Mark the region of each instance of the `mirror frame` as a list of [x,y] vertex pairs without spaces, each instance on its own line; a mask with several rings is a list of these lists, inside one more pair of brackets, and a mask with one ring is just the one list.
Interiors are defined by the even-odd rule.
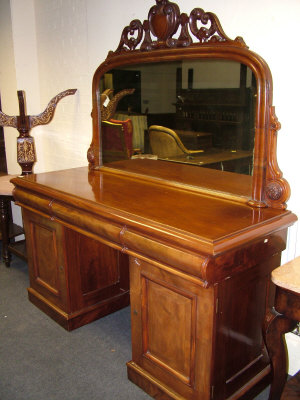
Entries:
[[[178,5],[167,0],[156,0],[156,4],[150,8],[147,19],[142,23],[138,20],[134,20],[123,29],[119,46],[116,51],[110,51],[106,59],[96,70],[93,78],[92,93],[93,108],[92,112],[93,126],[93,135],[91,144],[87,154],[90,170],[97,170],[102,167],[101,144],[100,78],[112,68],[137,64],[198,59],[218,59],[233,60],[247,65],[253,72],[256,78],[257,90],[252,188],[252,195],[247,204],[255,207],[268,207],[285,209],[287,201],[290,195],[290,188],[288,183],[283,177],[277,162],[277,132],[280,128],[272,102],[272,78],[270,70],[266,62],[257,54],[249,50],[242,38],[238,36],[234,41],[226,36],[216,15],[199,8],[193,9],[189,16],[180,12]],[[199,27],[199,23],[209,27]],[[177,38],[172,37],[177,34]]]

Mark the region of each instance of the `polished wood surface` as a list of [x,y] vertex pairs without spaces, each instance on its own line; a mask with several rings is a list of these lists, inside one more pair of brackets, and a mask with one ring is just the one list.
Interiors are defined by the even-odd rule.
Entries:
[[[214,399],[237,398],[270,373],[270,365],[264,350],[261,326],[269,296],[269,273],[280,264],[280,253],[285,249],[287,228],[297,219],[290,211],[268,208],[258,209],[241,202],[211,196],[176,185],[167,185],[160,179],[149,179],[149,175],[123,174],[113,168],[89,171],[87,167],[14,178],[15,198],[23,209],[26,233],[30,238],[30,300],[67,329],[73,329],[128,304],[128,278],[121,273],[130,257],[130,287],[132,316],[133,356],[128,365],[128,377],[151,395],[159,394],[164,398],[209,399],[214,391]],[[118,262],[118,254],[125,256],[122,268]],[[122,166],[144,160],[127,160]],[[171,166],[169,181],[174,172]],[[46,256],[51,251],[52,257]]]
[[251,197],[252,181],[251,177],[224,171],[220,172],[212,169],[208,169],[204,170],[187,165],[168,163],[166,169],[166,162],[159,160],[132,160],[129,162],[124,162],[112,163],[105,167],[116,174],[126,174],[139,179],[141,174],[143,180],[156,181],[163,181],[166,186],[176,186],[186,190],[205,194],[209,194],[214,197],[231,199],[237,202],[247,203]]
[[[139,225],[151,233],[157,232],[161,236],[183,248],[198,246],[198,250],[215,254],[232,245],[240,244],[263,234],[271,229],[277,229],[296,220],[291,212],[268,208],[262,209],[253,209],[247,205],[203,195],[199,193],[165,185],[160,180],[139,179],[135,176],[115,174],[113,169],[104,169],[100,171],[90,171],[85,167],[73,169],[39,174],[22,178],[16,177],[13,182],[17,187],[14,194],[19,203],[50,214],[57,218],[61,218],[72,224],[81,225],[86,223],[85,215],[90,219],[97,217],[115,218],[122,227],[137,229]],[[66,202],[73,204],[74,210],[73,214],[65,215],[64,208]],[[157,162],[150,160],[127,160],[128,166],[132,162]],[[102,228],[94,225],[93,230],[99,230]],[[115,242],[121,242],[116,233]],[[20,188],[26,188],[26,195]]]
[[298,400],[300,397],[300,370],[298,373],[289,380],[284,389],[284,391],[282,395],[281,400]]
[[27,239],[30,286],[28,290],[30,300],[67,330],[72,330],[128,305],[129,299],[128,261],[127,257],[116,250],[80,233],[73,231],[62,225],[54,222],[49,218],[31,212],[23,209],[23,216]]
[[[272,371],[272,379],[269,400],[277,400],[281,398],[287,379],[287,360],[285,339],[283,335],[292,330],[300,320],[300,257],[297,258],[280,267],[273,271],[272,275],[272,279],[276,286],[275,304],[273,309],[268,310],[265,320],[264,334],[268,351],[271,359]],[[293,395],[300,394],[300,390],[299,377],[295,377],[293,381],[289,383],[282,398],[288,398],[289,393],[293,399]]]

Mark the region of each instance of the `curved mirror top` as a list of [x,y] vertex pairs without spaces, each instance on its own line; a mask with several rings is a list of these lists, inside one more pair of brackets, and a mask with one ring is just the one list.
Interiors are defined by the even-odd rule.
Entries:
[[156,5],[150,8],[147,19],[142,22],[136,19],[123,28],[118,48],[108,53],[106,60],[95,71],[93,82],[93,138],[87,154],[90,170],[98,170],[103,166],[126,174],[130,173],[142,175],[147,179],[161,179],[167,184],[182,184],[190,190],[200,190],[221,197],[227,196],[238,201],[246,202],[253,207],[266,207],[285,208],[290,194],[289,186],[278,166],[276,154],[277,132],[280,127],[272,102],[272,78],[268,65],[260,56],[249,50],[242,38],[238,36],[233,40],[226,35],[216,15],[196,7],[188,14],[182,13],[177,5],[167,0],[156,0]]
[[[114,104],[113,110],[102,123],[102,154],[104,163],[131,158],[147,158],[163,160],[167,162],[188,164],[197,167],[208,168],[248,175],[252,175],[255,131],[256,83],[254,75],[249,67],[236,61],[229,60],[201,59],[121,66],[104,74],[100,82],[100,93],[102,93],[102,108],[103,114]],[[126,133],[132,131],[131,145],[124,137],[122,151],[120,132]],[[115,126],[122,121],[119,133]]]

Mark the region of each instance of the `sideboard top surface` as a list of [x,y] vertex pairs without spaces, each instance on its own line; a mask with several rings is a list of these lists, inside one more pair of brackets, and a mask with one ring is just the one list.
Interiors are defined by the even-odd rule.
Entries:
[[89,171],[87,167],[71,169],[30,175],[12,179],[17,189],[15,193],[18,201],[18,191],[24,191],[45,198],[49,201],[49,208],[51,202],[58,202],[74,209],[100,217],[108,218],[112,221],[128,228],[133,227],[148,233],[155,230],[157,234],[168,231],[170,236],[183,235],[193,240],[209,243],[213,248],[219,242],[228,242],[232,237],[248,240],[255,238],[258,234],[263,235],[290,225],[297,219],[290,211],[268,208],[253,208],[245,203],[241,203],[226,199],[218,198],[190,190],[186,190],[184,186],[166,186],[163,180],[149,180],[129,174],[123,175],[111,168],[95,171]]

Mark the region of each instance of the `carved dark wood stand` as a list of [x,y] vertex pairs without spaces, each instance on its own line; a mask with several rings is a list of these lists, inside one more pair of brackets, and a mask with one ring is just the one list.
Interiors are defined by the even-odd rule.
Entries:
[[[36,161],[36,153],[34,143],[34,138],[30,135],[30,131],[34,126],[49,124],[53,117],[57,103],[64,97],[68,95],[73,95],[77,89],[69,89],[60,93],[51,100],[46,108],[41,114],[34,116],[28,116],[26,113],[26,106],[25,91],[17,91],[20,116],[9,116],[5,114],[0,110],[0,126],[15,127],[19,133],[17,140],[17,160],[22,170],[21,176],[31,174],[33,170],[33,166]],[[10,242],[10,239],[14,238],[23,234],[23,229],[12,222],[11,209],[10,202],[14,200],[12,195],[13,185],[8,181],[14,176],[4,176],[0,182],[0,212],[1,222],[2,244],[2,257],[7,267],[10,267],[11,252],[26,260],[26,250],[25,241]]]

